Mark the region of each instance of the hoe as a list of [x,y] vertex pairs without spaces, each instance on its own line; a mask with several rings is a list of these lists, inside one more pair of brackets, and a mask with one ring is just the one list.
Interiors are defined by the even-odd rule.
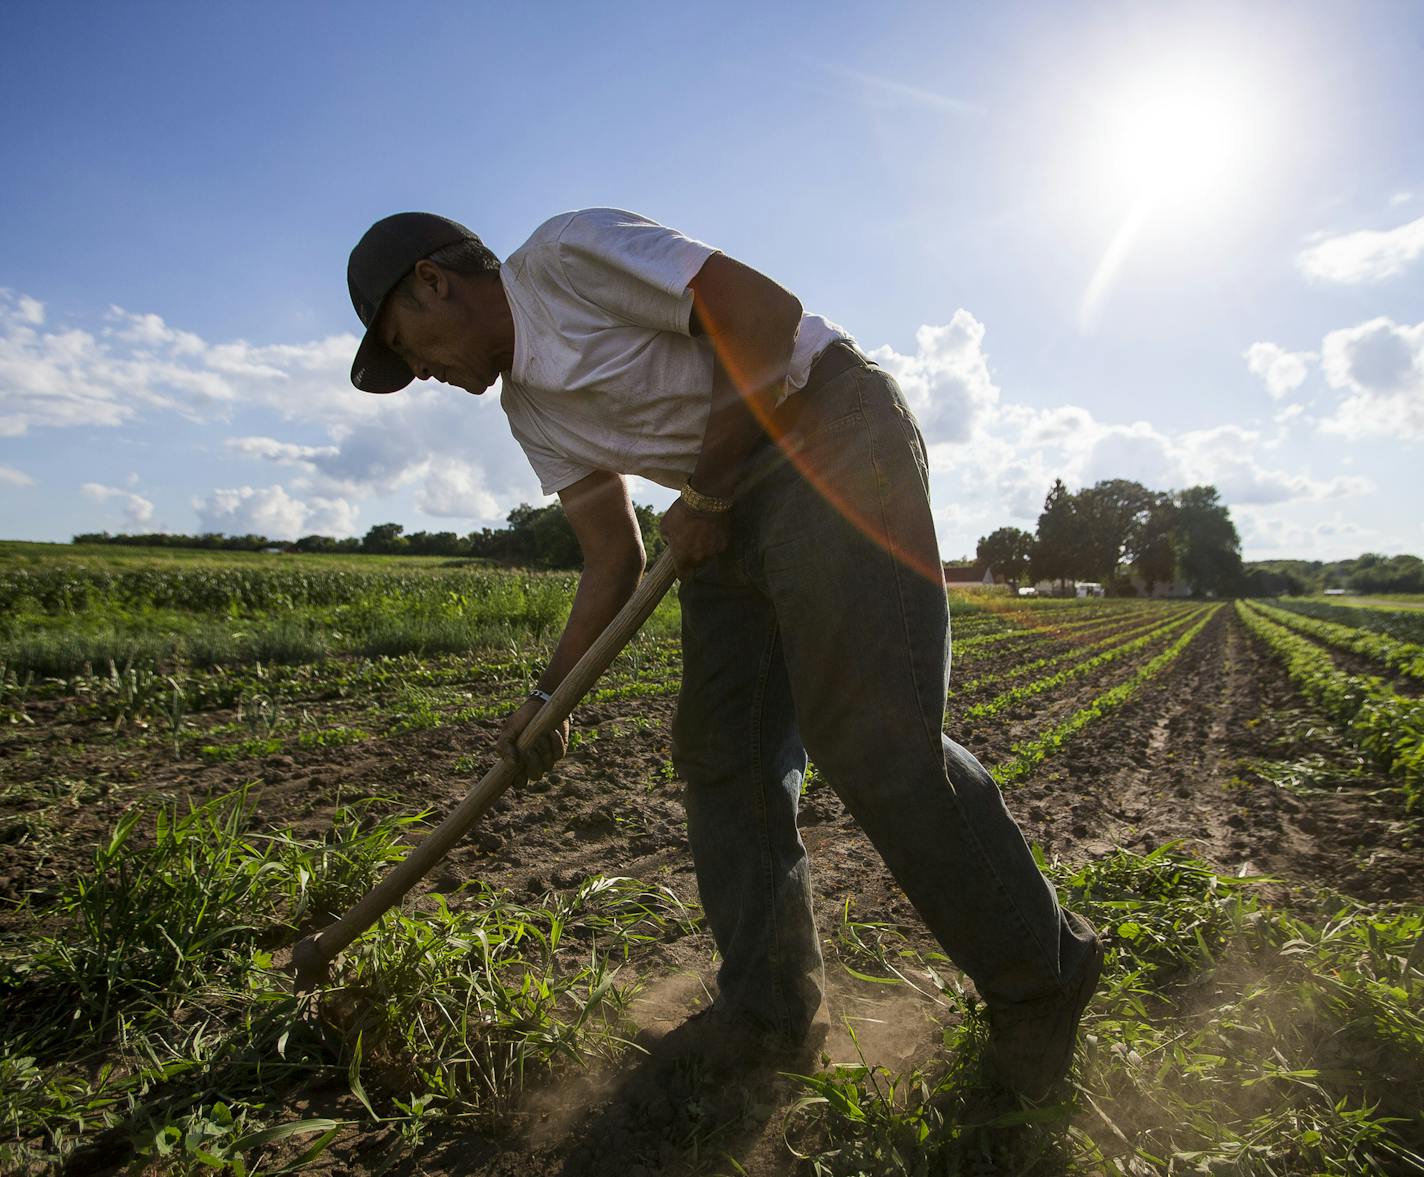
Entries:
[[[309,991],[329,979],[329,965],[339,953],[394,905],[451,850],[520,775],[520,770],[512,761],[502,760],[472,787],[460,804],[365,896],[327,928],[296,943],[291,958],[297,992]],[[578,662],[520,737],[517,747],[521,753],[564,720],[636,632],[664,596],[674,579],[675,569],[670,551],[665,551],[640,582],[632,597]]]

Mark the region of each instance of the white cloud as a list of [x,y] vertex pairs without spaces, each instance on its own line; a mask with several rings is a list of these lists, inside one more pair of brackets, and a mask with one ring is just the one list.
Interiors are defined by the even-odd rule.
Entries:
[[1099,436],[1080,468],[1079,478],[1084,485],[1115,478],[1132,480],[1156,490],[1179,488],[1191,480],[1184,467],[1181,454],[1170,439],[1144,420],[1126,425],[1101,426]]
[[45,307],[33,298],[0,289],[0,436],[25,436],[33,428],[124,425],[146,411],[172,412],[194,421],[224,420],[239,408],[266,407],[286,418],[334,426],[376,412],[375,398],[358,393],[349,383],[349,365],[358,341],[352,334],[335,335],[303,344],[252,345],[242,340],[213,344],[190,332],[173,328],[156,314],[137,314],[112,306],[101,330],[45,329]]
[[1384,316],[1327,334],[1322,346],[1322,366],[1330,386],[1346,395],[1334,414],[1321,424],[1324,430],[1355,438],[1374,436],[1408,440],[1424,439],[1424,320],[1412,326],[1398,324]]
[[1322,518],[1318,505],[1293,509],[1289,507],[1255,507],[1248,505],[1233,510],[1246,559],[1303,558],[1331,560],[1357,556],[1363,551],[1390,553],[1417,551],[1418,538],[1393,529],[1388,522],[1370,517],[1369,523],[1345,516],[1339,509]]
[[1321,501],[1365,494],[1375,487],[1368,479],[1356,476],[1337,476],[1325,479],[1314,479],[1301,472],[1266,468],[1255,457],[1264,447],[1260,433],[1231,425],[1189,432],[1178,437],[1174,447],[1184,476],[1182,485],[1207,483],[1217,486],[1225,502],[1234,505]]
[[1270,395],[1276,399],[1280,399],[1301,386],[1307,377],[1310,363],[1317,358],[1313,352],[1288,352],[1275,343],[1267,342],[1255,342],[1243,353],[1249,370],[1264,381]]
[[1297,259],[1300,269],[1310,278],[1341,283],[1354,284],[1379,281],[1397,275],[1424,253],[1424,216],[1391,230],[1361,230],[1322,240],[1301,252]]
[[1095,436],[1096,424],[1088,411],[1078,406],[1066,405],[1043,411],[1026,410],[1021,406],[1006,405],[1002,416],[1007,422],[1015,419],[1010,414],[1017,412],[1021,414],[1022,429],[1021,440],[1033,445],[1051,444],[1071,445],[1076,440]]
[[198,514],[202,530],[235,534],[257,534],[276,539],[291,540],[306,534],[350,535],[355,533],[358,507],[343,499],[317,496],[306,500],[295,498],[280,483],[271,487],[257,488],[246,486],[230,489],[215,489],[205,498],[195,498],[192,505]]
[[1176,490],[1199,484],[1215,485],[1232,511],[1267,505],[1307,504],[1364,494],[1375,488],[1367,479],[1352,476],[1312,477],[1308,472],[1267,463],[1268,440],[1256,431],[1234,426],[1170,434],[1145,421],[1104,424],[1081,406],[1064,405],[1044,410],[1007,402],[981,421],[979,433],[968,443],[943,443],[930,447],[935,488],[935,515],[948,554],[972,550],[976,538],[1005,523],[1033,529],[1052,481],[1061,477],[1072,490],[1113,478],[1131,479],[1157,491]]
[[895,77],[872,74],[836,63],[821,61],[813,62],[826,70],[859,84],[866,98],[876,104],[893,108],[905,105],[921,106],[958,114],[983,114],[986,110],[980,105],[935,91],[907,84]]
[[[498,522],[517,501],[538,501],[538,486],[492,397],[474,399],[463,391],[416,385],[394,398],[363,395],[350,386],[348,372],[357,341],[353,335],[336,335],[308,343],[259,345],[240,340],[213,343],[166,323],[162,317],[111,307],[100,330],[44,330],[44,308],[36,300],[0,291],[0,436],[22,436],[39,427],[124,426],[145,414],[173,412],[195,421],[224,421],[240,410],[269,409],[285,419],[324,426],[333,441],[325,445],[302,444],[268,436],[237,436],[222,443],[230,454],[298,467],[304,475],[286,487],[213,492],[197,507],[211,530],[252,530],[278,537],[327,519],[343,534],[354,527],[355,500],[412,486],[418,509],[434,516]],[[916,359],[923,388],[967,389],[982,376],[974,371],[977,323],[963,314],[952,328],[929,329],[937,350]]]
[[416,497],[416,506],[425,514],[437,517],[487,521],[503,515],[498,499],[485,488],[483,472],[480,468],[458,460],[449,458],[433,461],[426,472],[423,485]]
[[7,485],[17,487],[24,487],[33,485],[35,481],[32,477],[17,469],[0,463],[0,485]]
[[118,400],[113,389],[90,379],[102,363],[102,355],[93,337],[82,331],[40,332],[44,320],[43,307],[33,299],[16,298],[8,292],[0,292],[0,437],[25,435],[33,425],[65,426],[79,424],[118,425],[133,414],[133,407]]
[[928,442],[968,440],[982,420],[998,404],[999,392],[990,375],[983,343],[985,328],[970,312],[960,308],[946,325],[922,325],[916,332],[917,351],[914,356],[900,355],[889,344],[867,353],[895,377],[917,417]]
[[242,437],[226,439],[223,444],[225,449],[243,456],[263,459],[278,463],[307,465],[319,458],[333,458],[340,453],[338,446],[312,446],[289,443],[266,437]]
[[122,503],[124,516],[131,525],[138,525],[149,523],[154,513],[154,504],[149,500],[134,492],[97,483],[89,482],[81,485],[80,489],[82,493],[98,502],[117,500]]
[[[0,290],[0,436],[74,425],[119,426],[170,411],[194,420],[221,422],[255,407],[305,427],[287,441],[270,417],[220,444],[229,455],[286,465],[291,476],[276,486],[241,485],[202,493],[192,501],[205,529],[292,538],[306,533],[353,534],[361,502],[398,491],[425,516],[496,525],[516,502],[541,500],[536,481],[492,395],[476,398],[458,390],[420,384],[392,397],[366,396],[351,388],[347,374],[356,338],[340,334],[304,344],[210,343],[151,314],[134,314],[115,307],[94,331],[52,324],[38,300]],[[1039,408],[1004,402],[990,370],[984,324],[962,308],[946,322],[919,327],[912,356],[885,345],[869,353],[898,379],[922,424],[935,477],[935,511],[949,549],[1010,520],[1031,528],[1055,476],[1078,488],[1104,478],[1131,478],[1160,490],[1211,481],[1233,507],[1314,503],[1364,493],[1370,484],[1360,477],[1318,477],[1268,456],[1279,439],[1237,427],[1172,434],[1147,421],[1103,422],[1076,404]],[[1381,318],[1328,336],[1318,354],[1260,341],[1245,352],[1245,362],[1278,402],[1277,423],[1299,420],[1353,435],[1424,436],[1424,324],[1410,327]],[[1287,402],[1316,363],[1340,397],[1334,416]],[[127,490],[91,483],[85,493],[145,522],[154,510],[130,476]],[[0,466],[0,484],[31,485],[22,472]],[[313,445],[313,427],[329,440]]]
[[517,501],[539,501],[542,496],[527,460],[512,436],[506,419],[496,400],[442,388],[419,388],[385,399],[378,416],[351,422],[333,433],[339,453],[314,457],[311,461],[318,483],[337,493],[381,493],[412,485],[434,506],[449,507],[456,499],[488,509],[489,514],[472,516],[468,508],[450,513],[495,522]]
[[206,350],[206,345],[200,337],[190,332],[177,330],[168,326],[161,317],[153,313],[135,314],[128,312],[117,306],[110,306],[109,318],[121,325],[109,332],[125,341],[149,347],[164,347],[179,355],[198,355]]
[[45,321],[45,312],[43,303],[31,297],[20,295],[16,303],[15,310],[16,316],[20,322],[36,327],[43,325]]

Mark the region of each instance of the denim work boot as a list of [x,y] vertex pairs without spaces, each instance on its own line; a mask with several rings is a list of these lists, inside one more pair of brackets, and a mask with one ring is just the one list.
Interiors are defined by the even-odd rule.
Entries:
[[1076,932],[1092,935],[1092,950],[1076,977],[1061,994],[1019,1006],[989,1008],[990,1030],[986,1059],[991,1074],[1004,1086],[1036,1103],[1045,1100],[1068,1072],[1072,1062],[1079,1022],[1097,987],[1104,958],[1103,945],[1088,921],[1066,909],[1063,913]]

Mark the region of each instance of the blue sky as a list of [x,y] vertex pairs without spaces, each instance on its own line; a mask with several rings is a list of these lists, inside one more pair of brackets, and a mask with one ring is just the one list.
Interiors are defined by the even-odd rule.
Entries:
[[[419,385],[393,397],[364,397],[346,382],[358,327],[343,285],[346,254],[370,221],[401,208],[428,208],[464,221],[504,256],[551,214],[591,204],[631,208],[703,239],[777,278],[897,373],[930,439],[936,515],[946,556],[972,553],[976,538],[1006,523],[1031,528],[1049,484],[1128,476],[1163,489],[1213,481],[1233,510],[1249,558],[1424,551],[1418,468],[1424,416],[1424,8],[1366,3],[723,4],[700,6],[257,4],[6,5],[0,12],[0,80],[6,164],[0,182],[0,537],[56,540],[97,529],[358,534],[379,521],[461,532],[491,524],[539,492],[493,398]],[[668,493],[639,484],[634,497],[662,506]]]

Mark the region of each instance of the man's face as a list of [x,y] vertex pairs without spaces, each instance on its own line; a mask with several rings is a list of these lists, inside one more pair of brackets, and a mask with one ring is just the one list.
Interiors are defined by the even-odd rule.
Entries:
[[489,388],[500,373],[494,347],[494,323],[483,321],[479,301],[461,296],[461,288],[446,272],[426,261],[417,264],[414,301],[400,293],[392,293],[381,310],[378,328],[383,341],[410,366],[418,380],[435,379],[477,395]]

